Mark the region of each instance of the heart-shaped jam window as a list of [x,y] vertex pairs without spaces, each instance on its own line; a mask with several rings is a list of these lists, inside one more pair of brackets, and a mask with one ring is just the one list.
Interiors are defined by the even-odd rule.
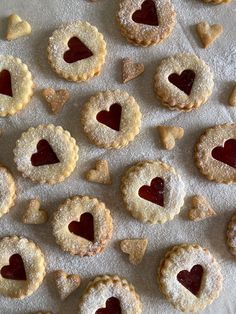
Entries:
[[191,92],[194,81],[196,76],[194,71],[188,69],[186,70],[185,70],[179,75],[176,73],[171,74],[168,78],[169,81],[178,88],[182,91],[189,96]]
[[202,266],[200,265],[194,265],[189,273],[187,270],[184,270],[178,273],[177,278],[178,281],[187,289],[193,294],[194,294],[196,297],[199,292],[201,285],[202,278],[203,274],[204,271]]
[[12,87],[11,80],[11,75],[9,71],[7,70],[2,70],[0,73],[0,94],[2,94],[8,96],[13,97]]
[[72,221],[68,226],[69,231],[74,234],[78,236],[82,237],[92,242],[94,241],[94,222],[93,215],[89,213],[83,213],[80,217],[80,221]]
[[215,147],[212,151],[212,157],[217,160],[226,164],[234,168],[236,168],[236,140],[234,139],[229,139],[224,143],[224,147]]
[[22,258],[19,254],[15,254],[11,256],[9,260],[9,265],[5,266],[2,267],[1,272],[1,276],[4,278],[12,280],[27,280],[26,275],[24,264]]
[[120,301],[116,298],[114,297],[110,297],[106,302],[106,308],[101,308],[96,311],[95,314],[120,314],[122,313],[120,305]]
[[68,63],[74,63],[80,60],[89,58],[89,57],[93,56],[93,54],[91,50],[78,38],[76,37],[72,37],[68,42],[68,46],[70,49],[64,53],[64,61]]
[[144,24],[152,26],[158,26],[159,24],[157,13],[157,10],[155,4],[153,0],[146,0],[142,3],[141,10],[138,10],[133,13],[132,18],[133,21],[140,24]]
[[37,152],[32,155],[31,158],[31,162],[33,166],[40,166],[58,163],[60,162],[57,156],[48,142],[44,139],[43,139],[39,141],[37,145]]
[[160,206],[164,207],[164,180],[161,178],[160,177],[156,177],[151,181],[151,185],[149,186],[145,185],[140,188],[139,191],[139,196],[144,199],[149,201]]
[[109,111],[104,110],[98,113],[96,117],[97,121],[98,121],[103,124],[116,131],[119,131],[120,129],[120,125],[122,109],[121,105],[117,103],[110,105]]

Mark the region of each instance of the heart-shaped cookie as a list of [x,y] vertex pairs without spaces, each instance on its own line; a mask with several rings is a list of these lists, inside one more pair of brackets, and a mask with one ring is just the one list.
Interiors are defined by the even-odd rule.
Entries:
[[70,274],[70,275],[65,272],[61,270],[59,270],[54,272],[54,276],[56,287],[60,296],[61,300],[64,300],[73,292],[80,286],[81,280],[80,276],[76,274]]
[[190,220],[198,221],[201,220],[205,219],[209,217],[214,216],[216,215],[215,211],[214,211],[206,198],[200,195],[197,195],[192,198],[192,207],[189,211],[188,215]]
[[158,129],[161,142],[162,145],[164,149],[170,150],[174,148],[175,146],[175,142],[177,139],[181,139],[184,135],[184,129],[180,127],[168,126],[161,126],[161,125],[156,128]]
[[144,64],[142,63],[137,63],[133,62],[133,60],[129,58],[124,58],[122,61],[122,79],[123,83],[125,83],[136,78],[141,75],[144,71]]
[[32,165],[36,167],[46,165],[55,164],[60,162],[60,161],[50,145],[47,140],[43,139],[39,141],[37,145],[37,152],[32,155],[31,157],[31,161]]
[[26,280],[26,274],[24,264],[22,257],[18,254],[15,254],[11,256],[9,260],[9,265],[7,265],[1,268],[1,276],[4,278],[12,280],[18,280],[23,281],[21,280]]
[[96,311],[95,314],[122,314],[120,303],[120,302],[117,298],[113,297],[110,297],[106,302],[106,306],[105,308],[101,308]]
[[223,30],[223,26],[220,24],[216,24],[210,25],[206,22],[199,22],[196,27],[197,33],[201,41],[204,48],[206,48],[211,44],[222,34]]
[[68,226],[69,231],[74,234],[78,236],[82,237],[92,242],[94,241],[94,222],[93,215],[89,213],[83,213],[80,217],[80,221],[72,221]]
[[68,46],[70,49],[64,53],[64,58],[65,62],[69,63],[74,63],[81,60],[86,59],[92,56],[93,56],[93,54],[91,50],[78,38],[77,37],[73,37],[69,40],[68,45]]
[[158,26],[159,24],[158,19],[156,6],[153,0],[146,0],[142,2],[141,9],[134,12],[132,16],[132,20],[137,23],[142,24],[153,26]]
[[138,193],[140,197],[148,201],[158,205],[164,207],[164,181],[162,178],[158,177],[152,179],[150,186],[146,185],[145,185],[140,188]]
[[7,34],[6,36],[7,40],[13,40],[23,36],[29,35],[31,32],[31,28],[30,24],[26,21],[22,20],[18,15],[14,14],[8,17],[8,25]]
[[203,273],[204,271],[202,266],[200,265],[194,265],[190,271],[184,270],[178,273],[177,278],[178,281],[187,289],[193,294],[194,294],[196,297],[200,289],[202,280]]
[[120,246],[121,250],[129,255],[129,262],[134,265],[138,265],[142,260],[145,253],[147,247],[148,241],[147,239],[126,239],[121,241]]
[[13,97],[12,87],[11,80],[11,75],[9,71],[7,70],[2,70],[0,73],[0,94],[2,94],[8,96]]
[[118,103],[116,103],[111,105],[109,111],[104,110],[99,112],[96,117],[97,121],[116,131],[120,131],[120,125],[122,109],[121,105]]
[[223,147],[219,146],[216,147],[212,150],[212,154],[211,152],[213,158],[230,166],[236,169],[236,139],[230,139],[225,142]]
[[41,224],[45,223],[48,219],[48,215],[47,214],[44,210],[40,208],[41,205],[40,200],[36,199],[31,199],[33,200],[30,200],[28,207],[25,212],[22,218],[22,222],[26,224]]
[[70,96],[69,91],[68,91],[64,89],[56,90],[52,88],[47,88],[42,91],[42,94],[47,102],[51,108],[52,112],[55,114],[59,113],[66,102],[69,100]]
[[94,169],[89,170],[86,174],[86,179],[89,181],[104,184],[110,184],[112,183],[110,175],[109,170],[108,162],[105,160],[99,160],[96,162],[95,169]]
[[190,96],[191,92],[194,82],[195,78],[195,74],[194,71],[187,69],[180,74],[180,75],[176,73],[172,73],[168,78],[169,81],[178,88],[186,94]]

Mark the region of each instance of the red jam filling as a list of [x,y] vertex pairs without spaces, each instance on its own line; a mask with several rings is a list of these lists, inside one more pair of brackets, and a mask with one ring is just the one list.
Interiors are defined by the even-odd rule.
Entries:
[[196,297],[199,292],[201,285],[202,278],[203,274],[204,271],[202,266],[200,265],[194,265],[189,273],[187,270],[184,270],[178,273],[177,278],[178,281],[187,289],[193,294],[194,294]]
[[24,265],[22,258],[19,254],[15,254],[11,256],[9,260],[9,265],[2,267],[1,272],[1,276],[4,278],[12,280],[27,280]]
[[72,221],[68,226],[69,231],[74,234],[78,236],[82,237],[92,242],[94,241],[94,230],[93,215],[89,213],[85,213],[80,216],[80,221]]
[[2,70],[0,73],[0,94],[2,94],[8,96],[13,97],[11,81],[11,75],[9,71],[7,70]]
[[145,186],[147,185],[142,186],[139,190],[139,196],[144,199],[149,201],[160,206],[164,207],[164,180],[158,176],[151,181],[151,186]]
[[157,26],[159,25],[156,7],[154,2],[152,1],[154,0],[146,0],[142,3],[141,10],[134,11],[134,13],[132,16],[132,20],[137,23],[142,24],[150,25],[153,26]]
[[64,53],[64,61],[68,63],[73,63],[83,59],[86,59],[92,56],[93,56],[93,54],[91,50],[78,38],[76,37],[72,37],[68,42],[68,46],[70,49]]
[[226,164],[234,168],[236,168],[236,140],[234,139],[229,139],[224,143],[224,147],[215,147],[212,151],[212,157],[217,160]]
[[168,78],[170,82],[186,94],[189,95],[190,95],[195,78],[196,75],[195,75],[194,71],[190,70],[185,70],[179,75],[176,73],[171,74]]
[[106,302],[106,308],[101,308],[96,311],[95,314],[119,314],[123,313],[121,311],[120,302],[117,298],[113,297],[110,297]]
[[121,105],[117,103],[110,105],[110,110],[108,111],[105,110],[98,113],[96,117],[97,121],[98,121],[103,124],[116,131],[119,131],[120,129],[120,125],[122,109]]
[[43,139],[39,141],[37,145],[37,153],[36,153],[31,156],[31,161],[32,165],[37,167],[38,166],[53,164],[58,163],[60,162],[56,155],[52,149],[49,143],[44,139]]

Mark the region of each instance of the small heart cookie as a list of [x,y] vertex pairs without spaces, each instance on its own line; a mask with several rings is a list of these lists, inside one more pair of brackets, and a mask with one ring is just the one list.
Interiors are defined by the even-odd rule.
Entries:
[[33,199],[31,200],[30,201],[28,207],[24,214],[22,218],[22,222],[26,224],[41,224],[45,223],[48,219],[48,216],[46,212],[42,209],[40,209],[41,204],[39,200],[37,199]]
[[128,254],[129,256],[129,262],[134,265],[138,265],[141,262],[146,250],[148,244],[148,240],[146,239],[125,239],[120,242],[120,247],[123,252]]
[[109,166],[107,161],[105,160],[98,160],[96,163],[95,168],[88,171],[86,175],[86,179],[89,181],[104,184],[110,184],[112,183],[109,171]]
[[190,220],[199,221],[216,215],[216,212],[212,208],[209,203],[207,199],[200,195],[197,195],[192,198],[192,206],[193,206],[189,211],[188,215]]
[[69,275],[63,271],[61,270],[59,270],[54,272],[54,276],[57,289],[61,299],[64,300],[74,291],[80,286],[81,280],[80,276],[75,274]]
[[220,24],[216,24],[210,25],[206,22],[201,22],[197,24],[196,29],[198,35],[202,43],[204,48],[206,48],[211,44],[220,36],[223,31],[223,26]]
[[161,125],[157,127],[157,128],[159,132],[161,143],[164,149],[170,150],[174,148],[175,146],[175,140],[177,139],[181,139],[184,135],[184,129],[180,127],[168,126],[161,126]]
[[229,104],[232,106],[236,106],[236,85],[235,85],[231,94],[229,98]]
[[124,58],[122,61],[122,79],[123,83],[127,83],[127,82],[136,78],[141,75],[144,71],[144,64],[142,63],[136,63],[131,60],[133,59],[128,58]]
[[45,88],[47,89],[43,89],[42,94],[49,105],[50,106],[53,113],[56,114],[60,112],[65,103],[69,100],[70,96],[69,91],[65,90],[66,89],[55,90],[52,88]]
[[22,20],[18,15],[14,14],[13,14],[9,16],[8,21],[8,27],[6,37],[7,40],[14,40],[20,37],[28,35],[31,33],[31,28],[30,24],[26,21]]

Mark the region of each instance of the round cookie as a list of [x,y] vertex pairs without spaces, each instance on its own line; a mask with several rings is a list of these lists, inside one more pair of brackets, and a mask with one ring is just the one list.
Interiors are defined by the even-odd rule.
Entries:
[[0,165],[0,218],[6,213],[7,213],[12,206],[14,206],[16,195],[16,188],[14,179],[10,172],[4,167]]

